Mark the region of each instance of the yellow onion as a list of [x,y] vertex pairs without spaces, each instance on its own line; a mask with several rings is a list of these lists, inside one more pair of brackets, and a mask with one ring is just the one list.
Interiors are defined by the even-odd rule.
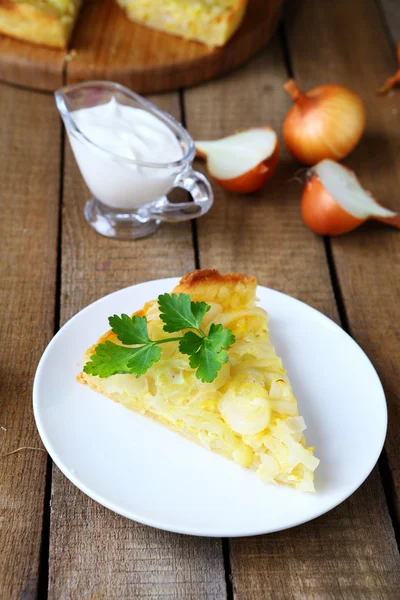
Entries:
[[302,92],[295,81],[291,79],[283,86],[294,102],[285,119],[283,126],[283,135],[286,146],[297,160],[306,165],[313,165],[324,159],[340,160],[349,154],[357,144],[363,133],[365,126],[365,109],[361,98],[349,89],[338,85],[327,85],[316,87],[306,93]]

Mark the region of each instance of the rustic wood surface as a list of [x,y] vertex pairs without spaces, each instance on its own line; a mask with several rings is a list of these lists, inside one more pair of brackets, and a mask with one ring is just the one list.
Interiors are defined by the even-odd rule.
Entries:
[[[88,194],[65,140],[50,96],[0,84],[0,197],[1,209],[0,298],[4,316],[1,321],[0,460],[0,598],[67,600],[153,598],[264,600],[391,600],[399,596],[400,562],[393,526],[398,529],[400,487],[398,450],[399,404],[399,296],[400,234],[380,225],[369,225],[341,238],[324,241],[303,227],[299,213],[300,182],[293,177],[298,167],[282,146],[278,172],[264,191],[251,197],[235,197],[214,186],[216,198],[212,212],[196,223],[162,227],[154,236],[133,243],[112,241],[95,234],[83,220],[83,206]],[[273,287],[309,303],[349,329],[376,365],[388,396],[390,424],[385,456],[361,488],[341,506],[312,522],[288,531],[251,538],[221,540],[175,535],[146,527],[117,516],[82,494],[54,467],[46,474],[46,454],[37,449],[4,456],[21,446],[42,448],[34,425],[31,406],[31,385],[38,358],[55,329],[90,302],[121,287],[151,279],[182,274],[198,266],[255,273],[261,284]],[[269,124],[279,131],[290,102],[281,87],[291,71],[305,89],[324,82],[345,83],[363,95],[369,115],[365,138],[347,162],[383,203],[400,210],[397,194],[400,176],[396,160],[399,152],[400,89],[384,98],[375,97],[375,89],[395,67],[394,45],[375,0],[300,0],[288,0],[284,30],[250,64],[226,77],[186,91],[155,97],[155,102],[185,121],[193,135],[216,137],[250,125]]]
[[[288,27],[288,39],[294,74],[305,88],[313,87],[329,63],[325,78],[328,83],[340,82],[351,87],[360,94],[365,103],[368,117],[368,128],[363,140],[345,163],[356,171],[362,182],[381,203],[400,212],[400,198],[396,191],[400,189],[399,148],[400,114],[400,93],[391,92],[387,97],[377,96],[374,92],[388,75],[397,68],[392,46],[380,21],[380,13],[375,3],[358,0],[330,3],[322,9],[319,0],[308,0],[293,14]],[[400,334],[398,325],[400,318],[400,240],[396,231],[371,222],[348,236],[332,239],[331,244],[346,315],[351,333],[367,353],[382,377],[387,397],[389,412],[389,427],[385,448],[395,493],[395,507],[398,523],[400,518],[400,394],[399,390],[400,370],[399,350]],[[303,44],[302,33],[306,24],[313,24],[314,34],[308,45]],[[362,11],[364,27],[353,28],[351,24]],[[342,49],[343,55],[351,57],[349,61],[337,60],[338,44]],[[364,75],[368,64],[368,77]],[[329,27],[333,21],[336,27]]]
[[194,85],[232,70],[243,64],[264,46],[275,27],[279,16],[282,0],[251,0],[244,21],[239,30],[226,46],[213,49],[199,43],[185,40],[132,22],[114,0],[90,1],[84,2],[68,52],[37,47],[0,35],[0,80],[52,91],[58,88],[64,78],[69,83],[91,79],[103,79],[112,80],[128,86],[140,93],[152,93]]
[[43,448],[33,420],[31,394],[33,378],[39,358],[54,332],[54,313],[56,293],[57,233],[59,186],[59,155],[61,126],[51,98],[40,94],[0,85],[0,201],[1,205],[0,236],[2,248],[0,254],[0,304],[2,311],[0,326],[0,539],[0,598],[6,600],[19,597],[35,598],[37,594],[46,480],[46,453],[40,450],[25,450],[5,456],[21,447]]

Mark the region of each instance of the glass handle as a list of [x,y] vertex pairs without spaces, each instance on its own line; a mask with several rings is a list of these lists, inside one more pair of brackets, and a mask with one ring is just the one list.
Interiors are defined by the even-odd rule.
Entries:
[[148,215],[150,218],[159,219],[166,222],[172,222],[183,221],[197,218],[207,213],[213,203],[213,192],[210,184],[206,178],[200,173],[188,168],[179,175],[174,183],[174,187],[179,187],[189,192],[193,200],[188,202],[178,203],[171,203],[165,197],[149,206],[148,209]]

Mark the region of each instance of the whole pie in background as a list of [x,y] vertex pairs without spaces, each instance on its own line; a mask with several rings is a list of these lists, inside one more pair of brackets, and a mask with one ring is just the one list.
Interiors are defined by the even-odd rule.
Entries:
[[[119,5],[124,9],[131,20],[187,39],[200,41],[210,46],[222,46],[229,40],[241,24],[249,0],[117,0]],[[67,48],[83,0],[0,0],[0,34],[5,34],[18,39],[41,45],[59,48]]]

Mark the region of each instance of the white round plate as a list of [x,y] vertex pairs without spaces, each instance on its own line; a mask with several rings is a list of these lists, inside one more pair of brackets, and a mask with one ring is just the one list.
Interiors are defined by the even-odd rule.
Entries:
[[81,369],[83,354],[108,328],[108,315],[134,312],[146,302],[173,288],[179,279],[172,278],[144,283],[115,292],[90,305],[64,325],[47,347],[37,369],[33,394],[34,413],[39,433],[51,457],[67,478],[93,499],[123,516],[160,529],[203,536],[243,536],[273,532],[304,523],[330,510],[351,495],[366,478],[377,461],[383,445],[387,426],[387,408],[381,383],[370,361],[360,348],[341,328],[316,310],[293,298],[260,286],[257,292],[261,305],[269,312],[271,337],[278,353],[282,357],[307,426],[306,438],[321,461],[315,476],[316,494],[310,494],[261,482],[254,473],[208,451],[76,382],[75,378]]

